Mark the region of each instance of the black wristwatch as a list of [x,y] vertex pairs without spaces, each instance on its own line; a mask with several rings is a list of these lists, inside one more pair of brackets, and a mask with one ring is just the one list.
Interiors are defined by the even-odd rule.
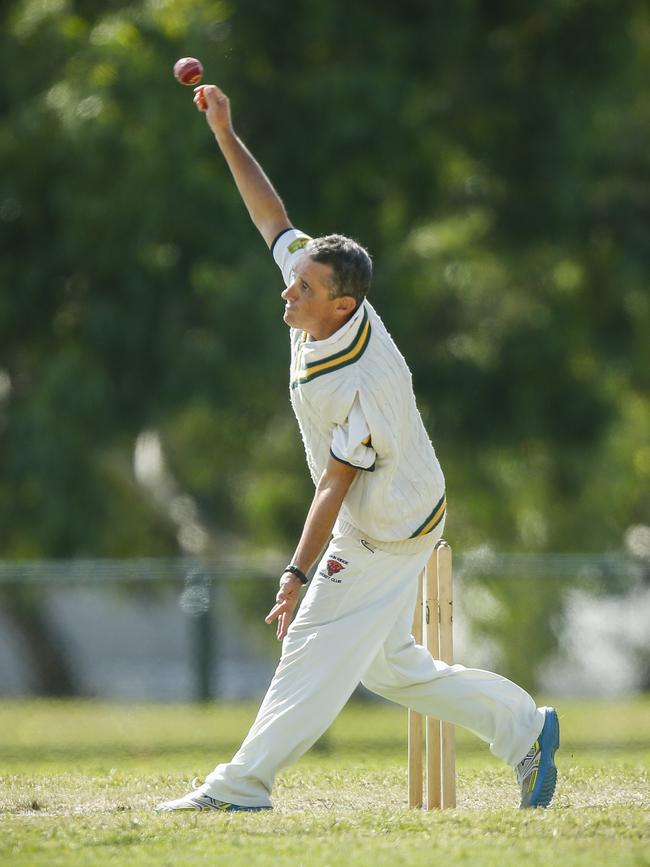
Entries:
[[287,572],[291,573],[297,576],[303,585],[307,584],[309,580],[303,571],[294,565],[290,564],[283,570],[283,574]]

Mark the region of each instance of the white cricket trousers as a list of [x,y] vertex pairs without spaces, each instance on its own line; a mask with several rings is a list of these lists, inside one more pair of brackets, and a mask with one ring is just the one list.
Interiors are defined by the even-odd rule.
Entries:
[[520,762],[537,738],[543,726],[543,716],[530,696],[518,686],[497,674],[434,660],[425,648],[416,644],[411,634],[418,579],[430,556],[439,534],[432,533],[431,546],[413,555],[369,549],[352,536],[335,536],[329,545],[285,639],[279,664],[253,725],[238,752],[228,764],[220,764],[205,779],[212,797],[243,806],[271,806],[270,795],[276,773],[306,752],[328,728],[360,682],[375,693],[424,714],[465,727],[489,744],[493,754],[512,766]]

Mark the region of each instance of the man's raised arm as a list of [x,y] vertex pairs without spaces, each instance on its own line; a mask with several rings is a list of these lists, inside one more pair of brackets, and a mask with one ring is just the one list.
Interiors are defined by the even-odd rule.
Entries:
[[198,109],[206,114],[206,119],[214,135],[228,165],[252,220],[269,247],[280,233],[291,226],[283,203],[259,164],[236,134],[232,125],[229,99],[216,85],[201,85],[195,89],[194,101]]

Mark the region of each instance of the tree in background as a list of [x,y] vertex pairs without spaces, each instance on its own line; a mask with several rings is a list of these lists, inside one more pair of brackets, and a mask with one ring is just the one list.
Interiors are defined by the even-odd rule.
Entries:
[[251,226],[188,90],[176,85],[170,71],[177,56],[195,54],[232,98],[236,126],[271,174],[295,222],[313,234],[339,230],[360,239],[376,257],[373,299],[408,356],[421,408],[446,471],[450,503],[448,534],[458,550],[489,542],[505,550],[597,550],[621,547],[624,531],[650,514],[650,367],[648,266],[650,14],[645,3],[552,0],[544,5],[475,2],[316,4],[166,0],[96,4],[81,0],[15,0],[5,6],[0,37],[5,71],[0,87],[0,239],[0,522],[5,558],[165,554],[177,550],[177,525],[144,494],[132,471],[134,445],[143,431],[157,431],[177,487],[193,499],[204,523],[255,545],[291,546],[300,526],[310,489],[286,394],[287,339],[281,317],[280,278]]

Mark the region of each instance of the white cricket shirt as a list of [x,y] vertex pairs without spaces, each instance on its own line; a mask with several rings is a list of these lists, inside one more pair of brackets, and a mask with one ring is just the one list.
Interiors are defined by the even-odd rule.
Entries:
[[[444,520],[446,505],[443,474],[417,408],[408,366],[373,307],[366,299],[341,328],[325,340],[313,341],[302,331],[291,329],[290,399],[300,428],[310,473],[316,485],[331,456],[361,469],[350,487],[339,513],[338,530],[380,543],[398,544],[410,541],[413,547]],[[273,257],[280,268],[286,285],[292,283],[294,266],[310,239],[304,232],[291,228],[282,233],[272,246]]]

